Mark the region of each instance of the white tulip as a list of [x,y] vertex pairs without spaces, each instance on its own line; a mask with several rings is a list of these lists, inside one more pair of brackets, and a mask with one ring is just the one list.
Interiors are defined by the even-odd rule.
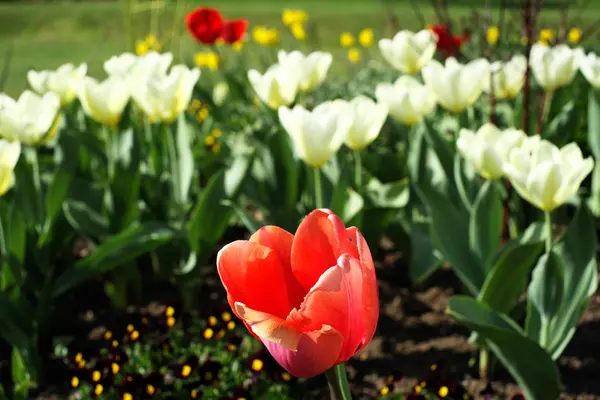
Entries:
[[571,143],[559,149],[553,144],[545,140],[541,140],[537,144],[518,147],[512,150],[509,157],[509,161],[504,167],[504,171],[514,187],[521,197],[540,209],[549,212],[563,204],[576,194],[582,182],[594,167],[594,160],[590,157],[584,159],[581,150],[575,143]]
[[296,73],[299,75],[298,80],[299,90],[305,92],[310,91],[322,83],[325,79],[333,59],[332,54],[318,51],[313,52],[306,56],[301,51],[293,51],[289,53],[282,50],[278,52],[278,61],[280,65],[291,73]]
[[590,52],[590,53],[586,55],[582,52],[578,57],[579,68],[582,73],[588,82],[596,89],[600,89],[600,59],[594,52]]
[[152,51],[140,56],[130,53],[122,53],[121,55],[112,57],[104,63],[104,69],[109,76],[118,76],[122,77],[136,75],[140,75],[136,78],[145,77],[154,74],[165,74],[172,62],[173,58],[172,53],[159,53]]
[[388,110],[385,105],[377,103],[370,98],[365,96],[358,96],[347,104],[352,114],[352,124],[345,140],[346,146],[353,150],[362,150],[374,141],[379,135],[382,127],[387,117]]
[[573,49],[564,44],[551,47],[541,43],[537,43],[532,46],[530,61],[530,65],[534,76],[539,85],[546,91],[553,91],[572,82],[576,74],[578,67],[578,62],[583,52],[581,48]]
[[132,68],[138,61],[138,56],[132,53],[126,52],[116,56],[112,56],[111,58],[104,62],[103,66],[106,73],[110,76],[123,76],[127,75]]
[[337,152],[345,140],[352,125],[352,112],[349,105],[345,102],[335,102],[330,101],[321,104],[311,111],[306,110],[303,106],[297,105],[292,109],[285,107],[280,107],[278,111],[280,122],[291,138],[297,156],[309,165],[315,168],[319,168],[326,164],[330,157]]
[[18,141],[27,145],[36,145],[40,144],[50,136],[54,136],[57,130],[58,115],[60,107],[60,99],[55,93],[49,92],[41,96],[27,90],[20,95],[17,101],[4,94],[0,94],[0,137],[4,138],[10,141]]
[[406,30],[402,30],[395,35],[393,39],[381,39],[379,42],[379,47],[383,56],[392,66],[406,74],[413,74],[417,73],[433,58],[437,45],[437,39],[435,34],[429,30],[422,30],[416,33]]
[[487,80],[484,89],[488,94],[492,92],[496,100],[510,99],[514,99],[520,92],[524,84],[525,75],[527,67],[527,58],[520,54],[516,54],[508,62],[495,62],[491,64],[492,83],[490,88],[490,79]]
[[411,126],[422,121],[424,117],[433,111],[436,105],[436,97],[429,87],[423,85],[412,76],[404,75],[397,79],[394,84],[386,83],[378,84],[375,91],[375,96],[379,102],[386,105],[392,118],[401,123],[406,125]]
[[260,99],[272,109],[276,109],[282,106],[286,106],[293,103],[297,94],[298,88],[298,81],[299,77],[297,73],[290,72],[278,64],[274,64],[268,68],[266,72],[261,75],[258,71],[254,70],[248,71],[248,78],[250,83]]
[[71,102],[76,96],[77,89],[87,72],[87,64],[83,63],[76,67],[72,63],[67,63],[54,70],[48,70],[36,71],[32,70],[28,71],[27,77],[29,84],[34,91],[41,95],[52,92],[58,95],[63,106]]
[[18,161],[21,151],[21,144],[17,141],[12,142],[0,139],[0,196],[4,195],[8,190],[14,186],[15,178],[14,169]]
[[172,123],[177,120],[178,116],[186,109],[191,99],[195,85],[199,78],[200,74],[200,70],[196,68],[190,70],[186,65],[177,65],[172,67],[170,73],[161,75],[153,74],[143,81],[132,87],[132,96],[136,103],[149,118],[151,122],[157,122]]
[[130,89],[129,82],[124,77],[112,76],[101,82],[90,77],[86,77],[79,89],[78,96],[84,111],[89,117],[102,124],[112,127],[116,127],[120,120],[123,112],[130,99]]
[[435,60],[431,60],[422,70],[423,79],[428,87],[436,94],[439,104],[447,110],[457,114],[462,112],[466,109],[474,104],[480,96],[484,87],[489,79],[489,64],[487,60],[483,59],[477,59],[465,64],[461,64],[454,57],[449,57],[446,61],[444,65]]
[[493,180],[501,178],[504,174],[503,168],[508,161],[511,151],[522,144],[527,138],[526,134],[520,130],[512,129],[500,130],[494,124],[486,123],[476,132],[466,129],[461,129],[456,144],[458,150],[470,165],[483,177],[489,180]]

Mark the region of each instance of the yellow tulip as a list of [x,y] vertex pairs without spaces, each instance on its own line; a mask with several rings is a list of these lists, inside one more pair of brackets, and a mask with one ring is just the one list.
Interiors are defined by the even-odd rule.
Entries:
[[264,46],[273,46],[279,43],[279,35],[278,31],[274,28],[268,28],[262,25],[254,27],[252,34],[254,41]]
[[568,34],[568,38],[569,40],[572,44],[577,44],[581,41],[582,31],[581,29],[577,27],[572,27],[574,28],[571,28]]
[[365,28],[359,33],[358,40],[362,47],[370,47],[373,45],[374,41],[374,33],[372,29],[370,28]]
[[546,44],[547,44],[553,40],[554,38],[554,33],[551,29],[547,28],[540,30],[540,35],[539,37],[540,41]]
[[487,41],[490,45],[494,45],[498,42],[499,36],[499,28],[496,26],[490,26],[487,30]]
[[347,55],[349,61],[354,64],[359,62],[362,58],[362,56],[360,50],[357,48],[350,48]]
[[343,32],[340,36],[340,43],[342,47],[349,47],[353,46],[355,42],[355,38],[354,37],[351,33],[347,32]]
[[290,30],[292,34],[296,39],[301,41],[306,39],[306,33],[304,27],[301,23],[294,23],[290,26]]
[[196,66],[201,67],[206,67],[212,70],[218,70],[220,61],[219,56],[214,52],[200,52],[196,53],[195,58],[195,62]]
[[289,26],[296,24],[303,24],[307,21],[308,17],[307,13],[305,11],[297,9],[284,9],[282,15],[282,21],[284,25]]

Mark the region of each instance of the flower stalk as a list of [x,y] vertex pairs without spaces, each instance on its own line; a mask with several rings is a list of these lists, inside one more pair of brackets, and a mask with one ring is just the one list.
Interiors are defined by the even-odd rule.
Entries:
[[320,168],[313,168],[314,175],[314,192],[315,208],[319,209],[324,207],[323,201],[322,186],[321,179]]
[[341,363],[324,372],[327,379],[331,395],[331,400],[350,400],[352,399],[348,381],[344,363]]

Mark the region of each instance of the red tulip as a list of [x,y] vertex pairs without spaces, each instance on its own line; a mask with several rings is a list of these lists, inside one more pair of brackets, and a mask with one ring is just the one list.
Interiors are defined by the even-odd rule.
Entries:
[[346,228],[341,220],[329,210],[319,209],[310,213],[299,226],[295,235],[275,226],[267,226],[260,229],[247,241],[236,241],[225,246],[219,253],[217,260],[218,273],[228,294],[229,305],[253,335],[262,341],[275,360],[291,374],[297,377],[312,377],[346,361],[367,345],[374,335],[379,313],[379,302],[374,265],[368,245],[359,230],[354,227]]
[[235,43],[241,40],[245,34],[248,26],[248,21],[244,19],[237,20],[225,21],[222,32],[222,37],[226,43],[231,44]]
[[458,53],[463,43],[467,42],[470,38],[470,34],[466,34],[462,36],[455,35],[451,35],[449,27],[445,25],[433,25],[430,29],[437,37],[437,48],[440,53],[445,57],[453,56]]
[[188,30],[194,38],[197,41],[204,44],[214,44],[221,35],[223,30],[224,22],[223,18],[219,11],[213,8],[197,8],[186,16],[185,22]]

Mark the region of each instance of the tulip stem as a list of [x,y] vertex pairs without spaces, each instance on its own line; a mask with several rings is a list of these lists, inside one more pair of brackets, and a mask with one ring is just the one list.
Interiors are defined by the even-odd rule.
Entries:
[[313,169],[314,173],[314,186],[315,194],[314,192],[315,198],[315,208],[319,209],[324,207],[323,201],[323,197],[321,179],[320,168],[315,168]]
[[344,363],[341,363],[330,369],[325,372],[326,379],[327,378],[332,400],[351,400],[351,395]]
[[359,193],[360,192],[362,187],[362,161],[360,153],[360,150],[355,150],[353,154],[354,154],[355,168],[355,179],[356,189]]
[[546,252],[547,254],[551,252],[552,246],[552,223],[551,212],[547,211],[545,211],[545,219],[546,237],[545,244]]

